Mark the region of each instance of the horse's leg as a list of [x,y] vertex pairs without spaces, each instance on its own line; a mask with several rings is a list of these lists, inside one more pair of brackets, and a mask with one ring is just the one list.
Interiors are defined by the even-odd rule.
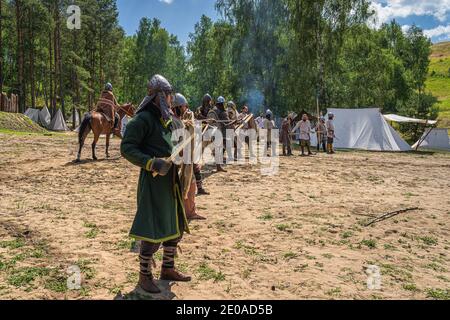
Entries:
[[107,133],[106,140],[106,157],[107,159],[110,158],[109,153],[109,149],[110,143],[111,133],[109,133],[108,135]]
[[82,150],[84,146],[85,141],[89,133],[89,132],[86,131],[82,136],[79,142],[79,151],[77,156],[77,160],[75,161],[80,162],[81,160],[81,156]]
[[96,132],[94,138],[94,140],[92,146],[92,153],[93,159],[94,161],[98,160],[95,154],[96,145],[97,145],[100,135],[101,134]]

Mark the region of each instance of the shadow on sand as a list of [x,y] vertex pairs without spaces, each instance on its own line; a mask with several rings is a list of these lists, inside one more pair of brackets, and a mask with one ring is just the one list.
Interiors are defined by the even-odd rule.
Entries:
[[163,281],[159,280],[155,281],[162,292],[159,294],[150,294],[143,291],[140,287],[136,287],[132,292],[125,294],[119,293],[113,300],[124,301],[167,301],[174,300],[178,297],[171,291],[173,284],[168,281]]
[[120,161],[121,157],[117,157],[113,158],[107,158],[95,160],[91,159],[87,159],[79,161],[75,160],[69,162],[64,165],[65,167],[74,166],[79,166],[87,164],[97,163],[108,162],[115,162]]

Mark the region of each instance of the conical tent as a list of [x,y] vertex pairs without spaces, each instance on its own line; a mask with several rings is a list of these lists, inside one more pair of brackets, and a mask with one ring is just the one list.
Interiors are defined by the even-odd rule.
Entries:
[[[406,151],[411,151],[411,147],[401,137],[387,122],[381,113],[379,109],[374,108],[372,109],[328,109],[329,113],[333,113],[335,116],[334,124],[336,137],[334,146],[337,148],[348,149],[356,149],[374,151],[401,152]],[[313,144],[317,144],[317,139],[313,133]],[[328,119],[328,115],[325,117]]]
[[31,108],[28,108],[24,114],[26,116],[32,120],[34,122],[39,124],[39,114],[40,114],[39,110]]
[[[419,146],[419,149],[423,149],[442,150],[450,151],[450,146],[449,129],[439,129],[428,129],[424,134],[420,140],[412,147],[415,149]],[[420,147],[419,144],[420,142]]]
[[42,126],[47,128],[51,123],[51,115],[47,107],[44,107],[39,113],[39,124]]
[[57,112],[54,116],[48,129],[54,131],[69,131],[69,130],[66,124],[62,113],[60,109],[59,108]]

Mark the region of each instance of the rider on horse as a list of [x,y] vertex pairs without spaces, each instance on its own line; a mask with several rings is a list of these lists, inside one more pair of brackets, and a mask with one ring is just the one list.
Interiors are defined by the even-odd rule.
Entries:
[[115,129],[117,124],[116,117],[116,109],[120,107],[113,93],[113,87],[111,83],[107,83],[104,90],[102,92],[99,100],[97,104],[96,111],[103,114],[107,119],[111,126],[111,130]]

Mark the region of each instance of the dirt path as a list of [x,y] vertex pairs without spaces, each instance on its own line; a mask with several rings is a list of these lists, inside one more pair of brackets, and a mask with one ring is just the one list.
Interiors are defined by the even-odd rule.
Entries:
[[[212,196],[198,198],[199,212],[208,217],[208,221],[192,223],[192,235],[188,235],[182,243],[183,253],[179,260],[179,268],[194,275],[194,282],[187,284],[175,284],[161,295],[155,299],[391,299],[449,298],[450,278],[449,264],[450,232],[450,154],[404,154],[344,152],[331,157],[322,154],[312,158],[282,158],[279,176],[261,177],[259,167],[230,167],[228,174],[214,174],[207,179],[206,186]],[[132,242],[127,236],[134,216],[136,185],[139,170],[120,158],[118,140],[113,140],[112,159],[75,165],[76,138],[72,135],[51,137],[0,135],[0,299],[83,299],[150,298],[135,290],[138,264],[136,254],[131,252]],[[372,216],[409,207],[419,207],[423,210],[409,212],[367,228],[363,226]],[[78,291],[66,290],[67,267],[77,265],[83,273],[83,288]],[[381,269],[381,290],[368,290],[366,267],[372,265]],[[102,159],[104,152],[103,147],[99,147],[98,154]]]

